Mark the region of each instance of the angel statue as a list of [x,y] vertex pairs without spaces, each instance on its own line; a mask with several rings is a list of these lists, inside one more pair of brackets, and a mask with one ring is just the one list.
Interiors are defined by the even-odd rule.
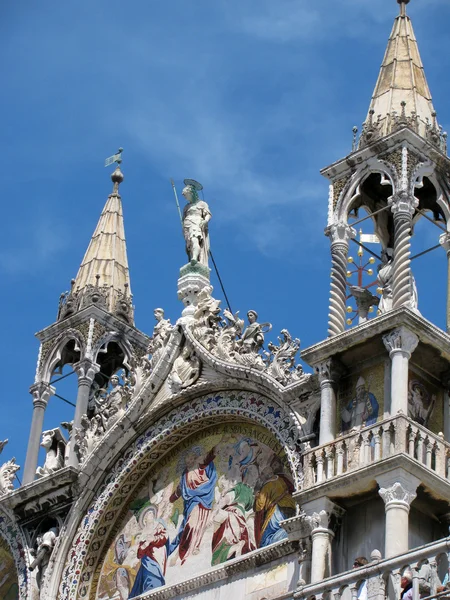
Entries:
[[209,241],[208,228],[208,223],[211,218],[211,214],[209,210],[208,204],[199,198],[198,191],[202,190],[203,186],[194,180],[190,179],[184,179],[185,186],[182,193],[187,202],[183,212],[182,224],[184,237],[186,242],[186,249],[190,262],[198,262],[204,266],[208,266]]

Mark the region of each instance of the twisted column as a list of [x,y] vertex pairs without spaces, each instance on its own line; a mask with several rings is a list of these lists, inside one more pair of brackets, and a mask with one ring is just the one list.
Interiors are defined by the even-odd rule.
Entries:
[[355,237],[356,233],[352,228],[345,223],[337,223],[330,226],[325,230],[325,234],[331,239],[331,254],[332,262],[328,325],[328,336],[331,337],[345,331],[346,304],[347,266],[348,245],[351,238]]
[[24,470],[23,481],[23,485],[30,483],[34,480],[38,462],[39,451],[45,413],[48,402],[50,398],[55,392],[55,388],[44,382],[34,384],[30,388],[30,392],[33,397],[33,413],[30,433]]
[[393,198],[391,202],[391,207],[394,217],[394,251],[393,274],[393,309],[403,306],[411,306],[413,302],[413,290],[411,268],[410,264],[412,216],[417,202],[413,197],[409,197],[404,191],[397,196]]

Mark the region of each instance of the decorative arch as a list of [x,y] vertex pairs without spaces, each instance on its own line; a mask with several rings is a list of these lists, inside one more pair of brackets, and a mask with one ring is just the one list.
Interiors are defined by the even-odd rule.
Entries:
[[99,338],[94,344],[92,350],[92,360],[96,363],[98,354],[101,348],[111,342],[115,342],[121,348],[124,353],[126,363],[129,364],[132,359],[133,353],[133,349],[131,345],[126,338],[122,334],[112,331],[108,331]]
[[[296,490],[301,488],[303,477],[301,470],[301,427],[294,416],[277,403],[258,394],[245,391],[229,391],[203,396],[173,410],[154,424],[130,446],[114,465],[99,490],[91,506],[85,514],[74,537],[74,542],[68,552],[58,596],[59,600],[72,600],[76,598],[88,598],[96,569],[112,530],[123,512],[123,508],[131,496],[142,483],[151,467],[170,450],[189,435],[227,420],[259,424],[268,430],[276,438],[286,455]],[[81,498],[73,509],[75,515],[80,509]]]
[[26,544],[21,531],[14,519],[10,517],[7,513],[0,509],[0,536],[6,543],[13,557],[17,573],[19,592],[19,600],[27,600],[29,597],[30,587],[30,583],[28,567],[28,557],[26,548]]
[[348,223],[348,214],[357,191],[370,175],[375,174],[379,174],[385,182],[391,185],[394,191],[398,178],[396,173],[389,163],[376,159],[361,167],[352,175],[347,185],[344,189],[341,197],[338,201],[335,209],[336,221]]
[[45,343],[43,347],[41,359],[41,364],[39,370],[40,376],[40,380],[46,382],[50,381],[53,370],[61,359],[63,350],[68,342],[73,341],[77,344],[80,349],[80,356],[83,356],[85,351],[85,341],[81,333],[77,330],[72,328],[65,331],[57,337],[55,341],[50,342],[51,346],[46,357],[45,352]]

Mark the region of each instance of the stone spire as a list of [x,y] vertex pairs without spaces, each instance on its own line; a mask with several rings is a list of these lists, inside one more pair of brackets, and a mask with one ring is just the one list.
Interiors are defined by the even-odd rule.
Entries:
[[132,312],[129,269],[127,256],[121,197],[119,193],[119,186],[124,178],[120,168],[120,152],[117,161],[117,167],[111,176],[113,183],[113,191],[108,197],[76,277],[72,282],[72,289],[67,299],[63,299],[59,317],[64,318],[90,304],[95,304],[120,317],[134,324]]
[[363,131],[362,142],[370,142],[373,138],[388,135],[402,126],[408,126],[424,138],[434,138],[435,145],[439,145],[440,139],[440,134],[429,88],[426,79],[411,21],[406,12],[406,6],[410,0],[397,0],[400,6],[400,14],[396,17],[370,105],[368,116]]

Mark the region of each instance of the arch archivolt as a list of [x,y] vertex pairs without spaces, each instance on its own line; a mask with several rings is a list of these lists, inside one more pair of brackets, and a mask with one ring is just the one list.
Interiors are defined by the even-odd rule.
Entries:
[[67,553],[67,560],[64,566],[58,596],[59,600],[71,600],[75,598],[88,598],[95,573],[113,529],[132,495],[142,484],[156,462],[183,440],[200,430],[229,421],[258,424],[266,429],[276,438],[286,455],[296,489],[300,489],[302,482],[300,441],[301,427],[294,415],[278,403],[259,394],[246,391],[225,391],[210,394],[190,401],[167,414],[154,424],[143,434],[138,437],[119,459],[108,473],[93,502],[87,510],[79,505],[84,501],[82,496],[73,509],[73,516],[85,513]]
[[27,600],[31,591],[30,588],[30,580],[28,574],[29,563],[28,558],[27,547],[21,531],[15,520],[8,515],[3,509],[0,509],[0,535],[6,542],[12,555],[16,567],[19,589],[19,600]]

